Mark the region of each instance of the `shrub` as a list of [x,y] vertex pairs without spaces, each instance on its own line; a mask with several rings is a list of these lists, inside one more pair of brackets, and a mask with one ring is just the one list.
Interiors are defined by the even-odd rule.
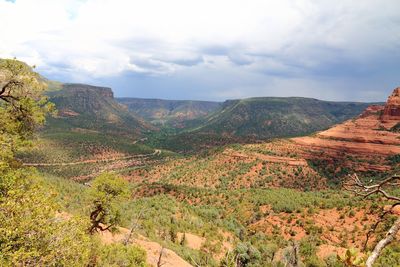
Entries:
[[109,245],[104,245],[100,247],[98,258],[96,265],[100,267],[117,267],[121,266],[132,267],[147,267],[146,260],[146,252],[139,247],[130,245],[126,246],[122,244],[113,244]]
[[113,230],[121,221],[121,216],[119,202],[128,195],[128,183],[121,178],[111,173],[104,173],[97,177],[92,183],[90,192],[92,200],[92,206],[90,215],[91,225],[89,231],[93,233],[98,230],[103,231],[108,229]]
[[88,263],[91,249],[91,242],[90,238],[86,233],[86,225],[84,221],[78,218],[64,218],[56,213],[56,204],[53,200],[53,195],[48,189],[44,188],[40,185],[40,178],[26,170],[10,171],[0,177],[0,188],[4,188],[4,183],[7,183],[10,189],[4,191],[0,190],[0,220],[1,224],[0,231],[0,266],[75,266],[79,265],[83,266]]

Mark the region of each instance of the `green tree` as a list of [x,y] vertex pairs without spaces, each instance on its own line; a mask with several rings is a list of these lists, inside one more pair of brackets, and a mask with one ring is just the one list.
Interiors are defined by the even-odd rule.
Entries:
[[39,74],[35,73],[32,68],[24,63],[14,59],[0,59],[0,148],[0,171],[7,168],[15,165],[15,153],[20,149],[29,146],[29,140],[37,126],[44,123],[46,114],[54,109],[54,105],[48,102],[47,98],[42,94],[46,88],[46,83],[40,78]]
[[120,177],[112,173],[104,173],[94,179],[91,185],[91,191],[92,205],[90,215],[91,227],[90,225],[89,232],[93,234],[97,231],[114,230],[121,220],[120,206],[120,202],[128,196],[128,183]]
[[87,225],[79,218],[65,218],[58,213],[53,193],[42,185],[40,178],[33,169],[23,168],[15,158],[15,153],[26,147],[30,144],[29,140],[37,126],[43,123],[46,115],[53,107],[42,94],[45,89],[45,85],[37,73],[33,72],[29,66],[17,60],[6,60],[0,59],[0,266],[82,266],[87,265],[91,251],[91,240],[85,233]]

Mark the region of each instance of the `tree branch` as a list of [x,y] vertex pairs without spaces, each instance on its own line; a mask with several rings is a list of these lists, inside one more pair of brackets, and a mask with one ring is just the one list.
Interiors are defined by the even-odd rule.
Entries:
[[[357,174],[353,174],[349,182],[344,183],[343,186],[346,190],[352,192],[357,195],[365,198],[374,194],[382,195],[386,199],[392,201],[397,201],[391,207],[388,211],[383,212],[379,219],[367,234],[367,238],[364,245],[364,250],[366,249],[369,238],[372,232],[374,232],[379,224],[383,221],[384,217],[388,214],[391,213],[394,207],[400,205],[400,197],[394,196],[387,193],[382,187],[389,186],[399,186],[400,176],[396,175],[391,176],[387,178],[376,184],[370,185],[366,185],[362,183]],[[400,216],[393,224],[387,233],[385,238],[384,238],[378,242],[371,254],[368,258],[366,264],[367,267],[371,267],[379,257],[383,249],[394,240],[397,234],[400,230]]]
[[10,97],[10,91],[13,86],[23,86],[24,84],[22,82],[14,80],[11,80],[7,82],[2,88],[0,92],[0,97],[3,97],[4,92],[5,93],[8,88],[9,90],[7,96]]
[[378,220],[371,228],[368,232],[366,236],[366,239],[364,243],[363,250],[365,251],[367,250],[367,246],[369,241],[369,239],[372,233],[374,233],[377,228],[382,221],[383,223],[383,221],[386,216],[387,215],[393,212],[393,210],[396,206],[400,205],[400,203],[394,203],[389,210],[385,211],[380,215]]
[[400,229],[400,216],[395,222],[387,233],[385,238],[379,241],[378,243],[375,247],[372,253],[368,258],[366,264],[367,267],[372,267],[373,265],[380,255],[383,249],[389,244],[393,241]]
[[[372,185],[367,185],[363,184],[356,174],[354,174],[351,176],[351,181],[343,184],[344,188],[348,191],[352,192],[357,195],[365,198],[369,196],[377,193],[383,195],[386,199],[400,202],[400,197],[393,196],[388,194],[385,190],[381,189],[385,186],[389,185],[393,185],[392,181],[396,180],[400,180],[400,176],[395,175],[387,178],[380,182],[380,183]],[[395,183],[396,186],[399,183]]]

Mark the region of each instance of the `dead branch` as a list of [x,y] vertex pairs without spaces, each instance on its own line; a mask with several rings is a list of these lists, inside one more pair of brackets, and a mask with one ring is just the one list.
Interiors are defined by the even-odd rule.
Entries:
[[400,203],[394,203],[388,210],[381,212],[383,213],[379,216],[378,220],[371,228],[368,232],[366,236],[366,239],[363,246],[363,251],[366,251],[369,240],[371,236],[376,230],[379,225],[379,224],[383,222],[386,216],[387,215],[392,213],[394,208],[395,207],[399,205],[400,205]]
[[139,225],[139,223],[138,223],[140,219],[141,219],[143,214],[143,210],[142,209],[134,222],[133,220],[129,233],[124,241],[124,244],[125,246],[129,244],[131,237],[134,231]]
[[[344,188],[348,191],[352,192],[357,195],[365,198],[371,195],[375,194],[379,194],[383,195],[386,199],[400,202],[400,197],[393,196],[389,194],[384,190],[383,189],[384,187],[389,185],[393,186],[393,181],[399,181],[400,181],[400,176],[395,175],[387,178],[380,182],[381,183],[370,185],[366,185],[358,178],[357,174],[353,174],[353,175],[349,177],[353,178],[349,181],[350,182],[344,183]],[[397,182],[398,183],[394,183],[394,185],[399,185],[399,183]]]
[[161,248],[157,264],[157,267],[160,267],[166,263],[164,262],[162,262],[162,258],[164,251],[165,248],[162,246],[162,248]]
[[385,238],[384,238],[378,242],[370,256],[368,258],[366,264],[367,267],[372,267],[375,262],[378,258],[382,250],[389,244],[393,241],[400,229],[400,216],[395,222],[387,233]]
[[[391,176],[375,184],[367,185],[362,182],[357,175],[358,174],[353,174],[348,182],[344,183],[343,187],[348,191],[352,192],[356,195],[366,198],[370,196],[375,194],[380,195],[387,200],[394,201],[395,202],[388,211],[385,211],[380,215],[378,220],[373,226],[367,234],[366,240],[364,244],[364,250],[365,250],[371,234],[375,231],[379,224],[383,221],[387,214],[392,213],[394,207],[400,205],[400,197],[395,196],[391,195],[384,190],[385,187],[392,187],[400,185],[400,176],[396,175]],[[371,254],[368,258],[366,264],[367,267],[372,267],[372,266],[378,258],[383,249],[393,241],[400,229],[400,216],[394,223],[389,230],[384,238],[378,242]]]

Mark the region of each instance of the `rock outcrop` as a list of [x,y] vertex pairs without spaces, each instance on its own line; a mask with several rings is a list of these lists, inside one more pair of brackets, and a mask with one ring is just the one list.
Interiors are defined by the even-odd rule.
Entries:
[[372,105],[368,107],[367,107],[364,111],[360,116],[362,118],[364,118],[373,115],[380,115],[383,111],[385,107],[386,106],[380,105]]
[[89,93],[93,91],[95,91],[95,92],[103,97],[109,98],[113,98],[114,97],[112,89],[108,87],[103,87],[95,86],[84,84],[74,84],[70,83],[72,84],[65,84],[63,85],[63,89],[76,92]]
[[384,109],[381,116],[381,120],[384,121],[390,121],[395,120],[400,121],[400,87],[399,87],[394,90],[392,94],[388,99]]
[[87,130],[92,130],[97,131],[101,129],[102,132],[107,131],[114,134],[123,135],[128,135],[137,137],[145,132],[156,129],[155,127],[145,122],[128,111],[126,106],[118,103],[115,99],[111,88],[94,86],[83,84],[63,84],[61,89],[48,92],[51,102],[55,104],[58,111],[57,123],[53,124],[54,120],[50,120],[49,127],[58,127],[75,128],[83,128]]
[[305,151],[304,156],[309,159],[314,159],[319,157],[328,159],[333,162],[336,161],[341,161],[343,166],[350,162],[349,158],[358,159],[351,165],[360,171],[387,171],[391,169],[387,160],[390,156],[400,154],[400,133],[391,130],[393,126],[400,123],[400,88],[396,88],[385,105],[373,105],[369,107],[358,117],[337,125],[327,130],[318,133],[312,136],[293,138],[292,141],[299,145]]

